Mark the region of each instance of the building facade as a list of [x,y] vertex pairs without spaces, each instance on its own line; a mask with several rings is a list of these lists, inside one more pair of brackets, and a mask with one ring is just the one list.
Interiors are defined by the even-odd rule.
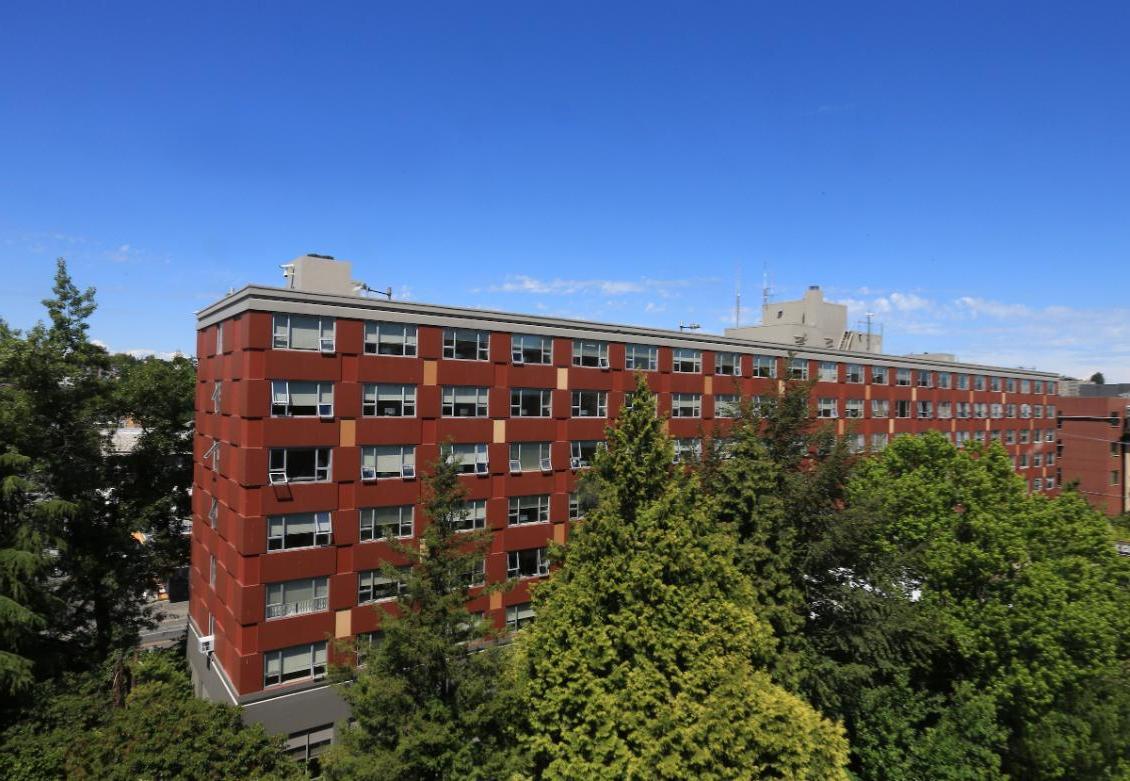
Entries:
[[289,737],[294,752],[311,754],[327,743],[347,709],[324,678],[335,638],[364,637],[379,631],[380,608],[395,601],[398,584],[382,575],[381,564],[398,560],[385,535],[413,540],[427,522],[420,509],[421,477],[449,441],[465,475],[470,528],[491,529],[494,539],[480,576],[482,584],[514,580],[511,591],[473,597],[470,607],[501,627],[517,628],[532,618],[528,585],[547,575],[546,545],[568,539],[569,522],[581,515],[573,487],[635,383],[635,372],[645,373],[680,454],[699,449],[704,431],[726,427],[740,398],[771,396],[791,380],[813,380],[812,404],[860,451],[882,449],[893,436],[940,430],[957,442],[1000,440],[1033,490],[1054,492],[1058,486],[1056,455],[1057,381],[1055,374],[825,348],[368,298],[339,283],[321,285],[307,272],[308,289],[248,286],[198,313],[198,362],[189,654],[198,695],[244,706],[245,717]]
[[1074,484],[1077,491],[1097,509],[1111,516],[1130,513],[1130,484],[1127,480],[1127,470],[1130,466],[1130,399],[1111,396],[1078,396],[1060,398],[1061,412],[1057,419],[1057,451],[1060,465],[1056,478],[1061,485]]

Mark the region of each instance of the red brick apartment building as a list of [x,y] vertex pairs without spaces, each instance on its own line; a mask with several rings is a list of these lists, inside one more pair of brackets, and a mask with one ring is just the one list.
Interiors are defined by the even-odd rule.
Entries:
[[1127,480],[1127,471],[1130,466],[1130,398],[1108,397],[1061,397],[1061,411],[1057,419],[1057,450],[1059,457],[1057,480],[1060,484],[1076,483],[1079,492],[1095,507],[1112,516],[1130,512],[1130,484]]
[[1033,490],[1054,491],[1059,484],[1056,437],[1057,376],[1049,373],[956,363],[937,356],[911,357],[424,304],[355,295],[348,264],[305,256],[289,266],[291,288],[247,286],[198,313],[198,368],[189,653],[198,695],[244,706],[245,718],[287,735],[296,754],[314,754],[332,738],[334,724],[348,713],[324,675],[334,640],[379,631],[379,606],[395,598],[397,584],[381,576],[381,562],[396,560],[384,534],[412,539],[427,522],[420,511],[421,477],[446,440],[454,441],[469,500],[468,528],[491,528],[494,540],[481,577],[486,584],[515,578],[513,590],[474,599],[471,605],[500,627],[518,627],[530,619],[529,584],[547,574],[546,544],[565,540],[579,509],[570,492],[634,383],[634,371],[645,372],[681,453],[698,448],[702,431],[727,420],[738,398],[774,394],[788,379],[814,380],[813,405],[860,449],[880,449],[899,434],[941,430],[957,441],[1000,440]]

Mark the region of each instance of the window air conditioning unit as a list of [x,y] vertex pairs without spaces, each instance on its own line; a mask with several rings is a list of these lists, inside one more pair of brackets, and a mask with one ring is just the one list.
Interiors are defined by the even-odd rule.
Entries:
[[205,655],[214,651],[214,635],[203,636],[198,637],[198,650],[200,654]]

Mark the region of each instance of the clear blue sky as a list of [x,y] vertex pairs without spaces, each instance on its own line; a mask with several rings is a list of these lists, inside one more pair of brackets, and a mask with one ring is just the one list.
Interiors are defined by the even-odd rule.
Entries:
[[488,2],[416,3],[55,3],[7,1],[0,9],[0,314],[21,328],[39,319],[55,256],[66,255],[79,284],[97,286],[101,305],[91,332],[114,350],[193,350],[193,311],[245,282],[279,283],[278,264],[309,250],[354,260],[356,277],[417,300],[579,316],[670,327],[693,320],[716,332],[731,322],[735,269],[742,265],[747,313],[754,315],[765,265],[778,298],[796,297],[812,282],[860,312],[879,311],[891,351],[949,350],[963,358],[1130,379],[1130,45],[1130,3],[736,3]]

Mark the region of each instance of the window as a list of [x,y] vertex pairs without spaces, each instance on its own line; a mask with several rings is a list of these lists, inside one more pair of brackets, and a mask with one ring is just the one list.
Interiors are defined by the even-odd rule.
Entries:
[[937,413],[939,419],[951,419],[953,416],[953,411],[952,402],[948,401],[940,401],[938,404],[938,409]]
[[697,418],[701,417],[701,394],[691,393],[674,393],[671,395],[672,401],[672,417],[681,418]]
[[1055,438],[1054,429],[1046,429],[1045,432],[1045,436],[1044,438],[1045,442],[1054,442]]
[[208,513],[209,522],[211,527],[215,528],[218,519],[219,509],[219,500],[215,497],[210,497],[210,503]]
[[269,455],[269,483],[280,484],[296,482],[322,482],[330,480],[331,448],[272,448]]
[[990,414],[991,418],[995,419],[999,419],[1003,418],[1003,404],[997,403],[991,403],[990,406]]
[[1045,480],[1045,487],[1048,491],[1054,489],[1056,482],[1054,477],[1047,477]]
[[1043,414],[1044,410],[1043,405],[1037,404],[1032,406],[1033,417],[1039,419],[1043,418]]
[[1013,429],[1006,429],[1004,434],[1004,438],[1005,444],[1010,445],[1014,445],[1016,442],[1016,431]]
[[1025,429],[1019,430],[1019,444],[1029,444],[1031,436],[1029,430]]
[[1016,380],[1013,378],[1005,378],[1005,388],[1007,392],[1011,393],[1016,391]]
[[834,418],[838,417],[838,408],[837,399],[824,397],[818,400],[817,411],[818,418]]
[[1056,416],[1056,405],[1045,405],[1045,417],[1049,419],[1054,419]]
[[606,342],[596,341],[574,340],[573,347],[572,364],[575,366],[609,368],[608,351],[608,346]]
[[1037,394],[1043,394],[1043,381],[1039,380],[1033,380],[1033,392]]
[[929,401],[917,401],[917,418],[922,419],[929,419],[933,418],[933,404]]
[[314,417],[333,418],[333,384],[328,382],[312,382],[277,380],[272,382],[272,417]]
[[210,586],[214,587],[216,583],[217,569],[217,560],[214,554],[209,556],[209,582]]
[[534,620],[534,610],[531,602],[525,602],[506,607],[506,626],[509,631],[516,631],[529,624]]
[[358,605],[374,602],[394,599],[405,591],[405,583],[398,577],[389,577],[381,570],[374,569],[358,572]]
[[389,537],[396,538],[410,538],[413,534],[414,509],[413,505],[366,508],[360,509],[360,533],[359,538],[362,542],[383,540]]
[[402,477],[408,479],[415,477],[415,445],[385,445],[383,446],[370,446],[361,448],[361,480],[371,480]]
[[1111,470],[1110,475],[1110,485],[1117,485],[1119,482],[1119,470]]
[[694,461],[701,458],[701,439],[695,438],[680,438],[673,440],[674,450],[674,462]]
[[[1048,395],[1055,395],[1057,392],[1057,387],[1056,382],[1048,381],[1046,384],[1046,391]],[[1048,487],[1052,487],[1050,484]]]
[[589,494],[582,495],[579,491],[573,491],[568,494],[569,507],[568,510],[570,521],[575,521],[583,519],[586,512],[596,505],[592,496]]
[[263,654],[264,668],[264,686],[270,686],[305,678],[319,678],[325,675],[327,659],[325,640],[317,643],[303,644],[273,651],[268,651]]
[[917,383],[919,387],[929,388],[933,386],[933,377],[932,372],[925,370],[917,370]]
[[1010,403],[1005,405],[1005,412],[1006,418],[1015,419],[1017,416],[1017,405],[1014,403]]
[[443,358],[486,361],[489,357],[489,332],[469,329],[445,328],[443,336]]
[[593,463],[597,450],[606,447],[606,442],[599,440],[575,440],[570,443],[570,468],[575,469],[590,467]]
[[607,392],[603,391],[572,391],[572,417],[607,417]]
[[548,575],[549,566],[548,551],[545,547],[507,552],[507,574],[509,578],[528,578]]
[[366,417],[414,417],[416,413],[416,385],[387,385],[365,384],[363,388],[362,405],[362,414]]
[[1028,468],[1028,454],[1022,452],[1018,457],[1017,468]]
[[509,497],[508,521],[510,525],[518,525],[549,522],[550,495],[545,494]]
[[268,620],[327,610],[328,577],[323,577],[306,578],[266,584],[265,588],[266,598],[266,609],[265,616]]
[[217,380],[214,384],[211,399],[213,403],[213,410],[214,414],[220,414],[222,405],[222,381]]
[[283,753],[296,762],[304,766],[308,778],[322,778],[320,757],[331,745],[334,727],[333,723],[288,734],[286,743]]
[[366,322],[364,328],[364,353],[371,354],[393,356],[415,356],[417,352],[417,327],[413,325],[383,322]]
[[702,354],[700,350],[687,348],[676,348],[673,352],[673,371],[679,373],[701,373],[702,369]]
[[625,348],[625,369],[643,371],[656,371],[658,366],[658,348],[654,346],[633,344],[627,344]]
[[969,390],[969,375],[965,374],[956,374],[957,380],[957,388],[960,390]]
[[975,391],[984,391],[986,387],[985,376],[981,375],[974,375],[973,380],[973,386]]
[[888,371],[887,367],[879,366],[871,366],[871,384],[887,384],[888,380]]
[[896,400],[896,418],[909,418],[911,410],[911,400]]
[[511,339],[511,356],[513,364],[550,364],[552,360],[552,338],[543,336],[522,334],[512,334]]
[[1029,419],[1032,415],[1032,406],[1029,404],[1020,404],[1020,418],[1025,419]]
[[715,355],[715,375],[741,376],[741,358],[740,354],[727,352],[717,352]]
[[459,443],[444,447],[445,455],[449,453],[453,463],[460,474],[470,474],[485,475],[489,474],[488,448],[486,443],[467,444]]
[[889,400],[883,399],[872,399],[871,403],[872,415],[873,418],[885,418],[889,417]]
[[990,376],[990,391],[997,392],[1001,391],[1001,378],[996,376]]
[[1032,465],[1035,467],[1041,467],[1043,464],[1043,455],[1040,453],[1034,453],[1032,456]]
[[948,372],[937,372],[937,387],[940,389],[950,389],[952,386],[952,375]]
[[789,378],[793,380],[808,380],[809,365],[807,359],[797,358],[792,358],[789,364]]
[[486,501],[482,499],[464,501],[459,516],[453,520],[457,531],[462,532],[481,530],[486,528]]
[[769,356],[756,355],[753,359],[753,376],[761,378],[776,378],[776,373],[777,361],[775,357]]
[[819,381],[824,382],[829,382],[833,383],[838,382],[838,364],[834,362],[822,361],[819,365]]
[[1026,394],[1031,392],[1031,381],[1023,378],[1020,382],[1020,393]]
[[864,382],[864,370],[862,365],[858,364],[846,364],[845,374],[846,382],[854,384],[859,384]]
[[856,433],[848,435],[847,442],[848,451],[853,454],[862,452],[866,447],[866,438],[864,434],[860,433]]
[[512,417],[549,417],[551,413],[552,390],[548,389],[524,388],[512,388],[510,392],[510,413]]
[[488,397],[489,389],[485,387],[459,386],[443,386],[441,400],[441,414],[445,417],[488,417]]
[[311,513],[300,513],[278,516],[268,516],[267,521],[267,551],[274,551],[323,546],[331,543],[331,516],[329,512],[313,512]]
[[968,402],[957,402],[957,419],[967,419],[971,417],[971,411],[972,405]]
[[714,415],[717,418],[736,418],[740,411],[740,401],[737,395],[718,394],[714,396],[714,404],[715,402]]
[[317,351],[333,353],[335,349],[335,318],[301,315],[275,314],[273,328],[273,348],[280,349]]
[[896,386],[911,386],[911,377],[912,371],[908,368],[898,368],[896,372]]
[[552,471],[551,448],[550,442],[514,442],[509,445],[509,468],[511,472]]
[[861,399],[848,399],[845,403],[845,417],[855,419],[864,418],[865,400]]
[[876,452],[884,450],[888,443],[888,433],[872,433],[870,443],[871,450]]
[[480,587],[485,585],[486,580],[485,559],[479,557],[462,576],[462,582],[465,587],[470,588]]
[[224,351],[224,334],[223,321],[217,323],[216,332],[216,342],[215,355],[221,355]]
[[982,402],[978,402],[973,404],[974,410],[974,417],[978,419],[987,419],[989,414],[988,409],[988,404]]

